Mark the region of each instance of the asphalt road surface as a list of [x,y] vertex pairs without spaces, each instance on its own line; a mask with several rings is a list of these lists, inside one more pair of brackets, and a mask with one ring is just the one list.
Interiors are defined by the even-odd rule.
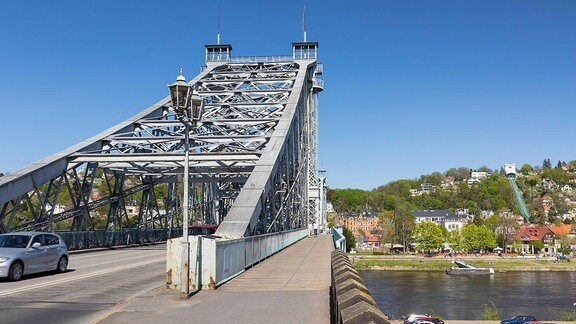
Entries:
[[71,255],[67,272],[60,274],[51,273],[27,276],[17,283],[0,279],[0,322],[4,324],[13,323],[89,323],[120,304],[142,293],[163,285],[165,281],[166,255],[165,243],[143,247],[108,250]]

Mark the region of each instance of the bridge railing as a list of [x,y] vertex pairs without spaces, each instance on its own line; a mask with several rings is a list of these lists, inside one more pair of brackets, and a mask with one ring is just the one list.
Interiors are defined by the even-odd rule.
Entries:
[[165,241],[172,237],[181,236],[181,229],[176,229],[164,228],[162,229],[126,229],[121,231],[99,230],[80,232],[55,232],[63,238],[69,250],[81,250],[85,249],[109,247],[128,245],[152,243],[156,242]]
[[[233,240],[229,240],[215,241],[215,256],[216,264],[210,266],[210,258],[203,264],[209,268],[213,267],[213,273],[215,273],[215,285],[218,286],[233,278],[242,272],[247,268],[265,259],[289,246],[308,235],[308,230],[302,229],[262,235]],[[208,281],[202,284],[211,284],[211,283]],[[209,277],[202,277],[208,279]]]
[[[237,239],[228,240],[210,236],[189,236],[189,242],[190,246],[189,265],[190,290],[213,289],[240,274],[247,268],[269,257],[303,238],[308,236],[307,228]],[[182,243],[180,238],[169,240],[167,246],[167,275],[167,286],[174,289],[180,289],[180,277],[172,274],[181,272],[181,259]]]
[[224,56],[218,57],[219,56],[211,57],[206,58],[206,62],[214,62],[237,63],[268,63],[287,62],[291,62],[295,60],[292,56],[282,55],[278,55],[276,56],[240,56],[228,57]]

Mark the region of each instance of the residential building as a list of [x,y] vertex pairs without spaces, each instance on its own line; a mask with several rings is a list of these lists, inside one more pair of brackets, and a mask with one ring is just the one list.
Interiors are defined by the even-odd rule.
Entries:
[[473,177],[469,178],[466,181],[467,184],[469,185],[473,185],[475,183],[479,183],[480,181],[480,179],[476,178],[471,178]]
[[370,233],[379,231],[379,221],[377,213],[367,211],[362,213],[345,213],[338,215],[337,223],[344,226],[356,236],[366,236]]
[[566,184],[562,186],[561,187],[561,191],[566,194],[571,194],[573,191],[573,189],[571,185],[567,184]]
[[426,221],[434,222],[438,224],[441,224],[447,216],[451,215],[450,214],[449,210],[416,210],[412,211],[415,218],[415,224]]
[[544,190],[555,190],[559,189],[559,187],[554,180],[544,178],[542,181],[541,185]]
[[542,242],[543,246],[542,250],[539,252],[545,255],[552,255],[557,253],[561,245],[560,242],[560,237],[553,232],[549,227],[545,227],[529,225],[521,227],[517,232],[515,238],[517,242],[520,242],[520,246],[517,247],[517,251],[526,254],[533,254],[536,252],[533,244],[530,244],[537,241]]
[[467,217],[462,215],[451,214],[447,216],[446,216],[441,224],[444,227],[450,232],[454,231],[455,230],[461,230],[467,223]]
[[547,215],[549,212],[554,206],[553,198],[550,195],[546,194],[539,199],[539,203]]
[[471,171],[471,173],[470,178],[479,180],[487,178],[489,174],[487,172],[481,171]]
[[327,202],[326,207],[326,212],[334,212],[334,208],[332,203],[331,202]]
[[415,219],[415,224],[426,221],[433,222],[445,228],[449,231],[458,230],[462,229],[468,222],[471,218],[466,209],[458,209],[456,213],[452,213],[448,210],[414,210],[413,212]]
[[429,192],[433,191],[435,187],[434,184],[430,183],[424,183],[420,185],[420,191],[423,192]]
[[136,201],[128,201],[125,205],[127,216],[131,217],[139,215],[140,209],[140,204]]
[[422,192],[417,189],[410,189],[410,193],[412,197],[417,196],[423,195],[422,194]]
[[444,180],[442,182],[440,186],[442,187],[440,188],[446,189],[450,188],[454,188],[456,187],[455,182],[455,178],[451,176],[446,176]]

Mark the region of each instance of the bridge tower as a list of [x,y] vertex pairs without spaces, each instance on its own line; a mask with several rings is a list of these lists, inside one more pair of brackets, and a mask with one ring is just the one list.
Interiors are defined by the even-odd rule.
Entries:
[[[317,64],[314,70],[310,92],[307,105],[307,119],[306,124],[308,131],[307,141],[308,151],[307,161],[308,187],[307,191],[308,203],[308,224],[317,224],[319,229],[325,230],[326,224],[326,218],[322,207],[324,203],[323,190],[322,186],[324,182],[319,178],[318,161],[318,129],[319,105],[318,94],[324,89],[323,74],[323,64]],[[296,59],[316,59],[318,51],[318,42],[293,42],[293,57]]]

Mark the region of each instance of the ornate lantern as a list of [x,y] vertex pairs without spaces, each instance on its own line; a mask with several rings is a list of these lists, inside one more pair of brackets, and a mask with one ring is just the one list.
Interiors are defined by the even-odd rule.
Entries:
[[170,93],[172,104],[174,109],[179,116],[185,116],[191,119],[190,113],[190,109],[192,102],[191,98],[192,94],[192,86],[187,83],[181,69],[180,73],[175,82],[169,85],[168,86]]

